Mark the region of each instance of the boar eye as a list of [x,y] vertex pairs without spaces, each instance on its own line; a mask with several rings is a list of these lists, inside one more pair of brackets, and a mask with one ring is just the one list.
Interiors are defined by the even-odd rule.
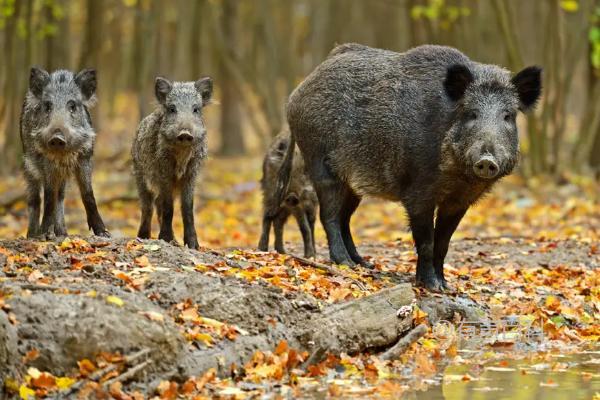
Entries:
[[167,106],[167,111],[172,114],[176,113],[177,110],[176,109],[175,105],[171,105]]
[[507,122],[512,122],[514,117],[514,114],[509,112],[505,112],[504,115],[504,120]]
[[45,101],[43,104],[43,110],[46,112],[50,112],[52,108],[52,103],[49,101]]
[[193,113],[195,114],[199,114],[200,112],[200,107],[198,105],[194,105],[193,108]]
[[477,119],[477,113],[474,111],[469,111],[467,115],[467,119],[468,121],[472,121]]
[[77,109],[77,106],[75,102],[71,100],[67,104],[67,108],[70,113],[75,113]]

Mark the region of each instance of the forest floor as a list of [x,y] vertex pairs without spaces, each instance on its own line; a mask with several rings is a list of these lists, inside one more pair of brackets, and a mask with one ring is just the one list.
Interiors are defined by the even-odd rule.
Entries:
[[[17,239],[25,234],[26,214],[20,177],[0,179],[0,309],[0,326],[5,332],[19,372],[5,382],[5,391],[27,398],[108,392],[113,398],[242,398],[265,395],[269,397],[396,397],[401,393],[415,393],[453,381],[466,384],[481,381],[480,391],[495,390],[493,382],[483,380],[485,372],[518,370],[521,375],[572,369],[593,394],[599,386],[597,342],[600,338],[600,202],[597,183],[580,177],[566,177],[562,186],[530,178],[526,185],[519,177],[510,177],[496,187],[493,193],[469,211],[454,237],[446,262],[446,276],[456,292],[445,296],[454,301],[465,299],[482,307],[490,320],[499,323],[509,318],[543,327],[543,340],[524,348],[517,346],[520,335],[476,335],[476,343],[465,341],[458,327],[469,320],[468,315],[453,315],[449,326],[426,307],[435,296],[413,288],[415,302],[410,304],[411,326],[427,323],[430,329],[396,360],[382,360],[380,347],[358,353],[329,355],[310,367],[305,363],[310,354],[283,326],[307,328],[304,318],[405,283],[413,284],[416,256],[401,206],[375,200],[366,200],[353,219],[352,227],[361,252],[375,264],[375,270],[339,268],[328,271],[325,233],[317,227],[318,264],[314,266],[290,257],[256,251],[261,219],[260,160],[246,158],[233,160],[209,159],[197,191],[196,222],[202,250],[197,252],[154,240],[141,242],[133,239],[139,220],[138,205],[126,163],[98,163],[94,182],[100,211],[114,239],[89,238],[84,213],[74,187],[69,192],[66,208],[68,230],[77,237],[53,242],[37,242]],[[200,355],[217,354],[227,359],[226,348],[237,349],[231,357],[247,354],[232,367],[218,362],[213,366],[198,361]],[[300,236],[293,220],[286,231],[288,253],[300,254]],[[563,361],[555,355],[589,351],[584,367]],[[562,388],[544,373],[535,387],[554,392]],[[443,374],[452,365],[468,366],[466,373]],[[509,360],[525,360],[535,368],[513,368]],[[268,331],[264,349],[251,339]],[[180,241],[181,221],[176,212],[174,227]],[[0,340],[0,365],[4,353]],[[221,301],[229,294],[234,301]]]

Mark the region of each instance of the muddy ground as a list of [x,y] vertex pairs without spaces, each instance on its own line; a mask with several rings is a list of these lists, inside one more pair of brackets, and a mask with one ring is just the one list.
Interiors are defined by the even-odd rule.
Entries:
[[[314,326],[322,324],[329,311],[337,308],[300,290],[287,290],[260,279],[250,281],[226,275],[228,268],[243,272],[265,264],[279,264],[288,275],[294,274],[294,262],[272,254],[256,253],[260,259],[252,260],[254,252],[245,253],[239,250],[195,251],[158,241],[142,241],[127,239],[76,238],[68,241],[36,242],[26,240],[0,241],[0,362],[0,378],[20,379],[30,366],[57,376],[76,375],[80,360],[94,360],[101,352],[126,356],[145,350],[143,357],[130,364],[129,368],[143,364],[139,371],[122,379],[126,386],[146,393],[163,380],[181,381],[214,368],[222,374],[231,374],[231,364],[242,366],[257,349],[269,351],[284,339],[291,347],[310,350],[319,334]],[[591,253],[591,244],[571,241],[533,242],[522,238],[486,240],[460,240],[453,243],[447,261],[454,279],[469,280],[468,274],[461,273],[461,266],[503,268],[512,265],[548,268],[564,265],[598,268],[600,255]],[[414,282],[414,252],[409,242],[360,246],[363,253],[371,256],[377,266],[375,270],[356,269],[355,276],[371,284],[380,282],[380,289],[404,283],[395,306],[409,305],[414,297],[431,318],[448,319],[456,312],[470,319],[486,313],[485,305],[477,305],[459,293],[432,296],[410,287]],[[414,321],[394,318],[392,332],[384,328],[364,343],[347,347],[336,337],[336,352],[383,351],[410,329]],[[198,324],[198,315],[218,322],[221,335],[213,334],[209,342],[188,323]],[[325,259],[325,248],[320,247],[318,259]],[[298,245],[290,244],[289,251],[299,252]],[[332,279],[349,280],[348,276],[343,274]],[[358,291],[362,285],[347,284]],[[127,368],[124,362],[120,370],[124,374]],[[333,325],[338,328],[343,324],[336,320]]]

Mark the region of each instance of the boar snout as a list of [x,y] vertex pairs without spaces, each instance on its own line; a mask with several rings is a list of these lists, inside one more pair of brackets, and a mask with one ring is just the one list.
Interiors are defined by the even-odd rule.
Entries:
[[292,206],[293,207],[298,205],[300,201],[299,197],[294,193],[290,193],[286,198],[285,202],[290,206]]
[[48,147],[53,150],[64,150],[66,146],[66,142],[65,137],[63,131],[59,129],[55,129],[52,134],[49,140],[48,141]]
[[190,131],[186,130],[183,130],[177,135],[176,139],[178,143],[183,144],[190,144],[193,142],[194,138]]
[[473,168],[475,175],[481,178],[486,179],[490,179],[494,178],[498,175],[499,171],[499,167],[497,162],[494,156],[488,154],[483,156],[474,164]]

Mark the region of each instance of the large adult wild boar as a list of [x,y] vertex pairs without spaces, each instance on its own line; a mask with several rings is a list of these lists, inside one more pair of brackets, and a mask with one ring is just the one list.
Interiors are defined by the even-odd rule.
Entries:
[[[443,264],[451,237],[467,209],[502,177],[510,173],[517,163],[519,150],[516,114],[533,108],[541,94],[541,68],[529,67],[514,75],[502,68],[473,61],[459,51],[449,47],[424,45],[400,54],[356,44],[346,44],[337,47],[291,94],[287,108],[287,117],[292,135],[291,150],[296,141],[304,157],[307,171],[315,187],[320,203],[320,217],[327,234],[331,260],[341,264],[367,264],[357,252],[349,227],[350,219],[365,194],[401,202],[406,209],[418,255],[416,279],[418,284],[434,290],[447,288],[443,273]],[[289,178],[293,152],[289,150],[280,177],[279,191],[283,193]]]

